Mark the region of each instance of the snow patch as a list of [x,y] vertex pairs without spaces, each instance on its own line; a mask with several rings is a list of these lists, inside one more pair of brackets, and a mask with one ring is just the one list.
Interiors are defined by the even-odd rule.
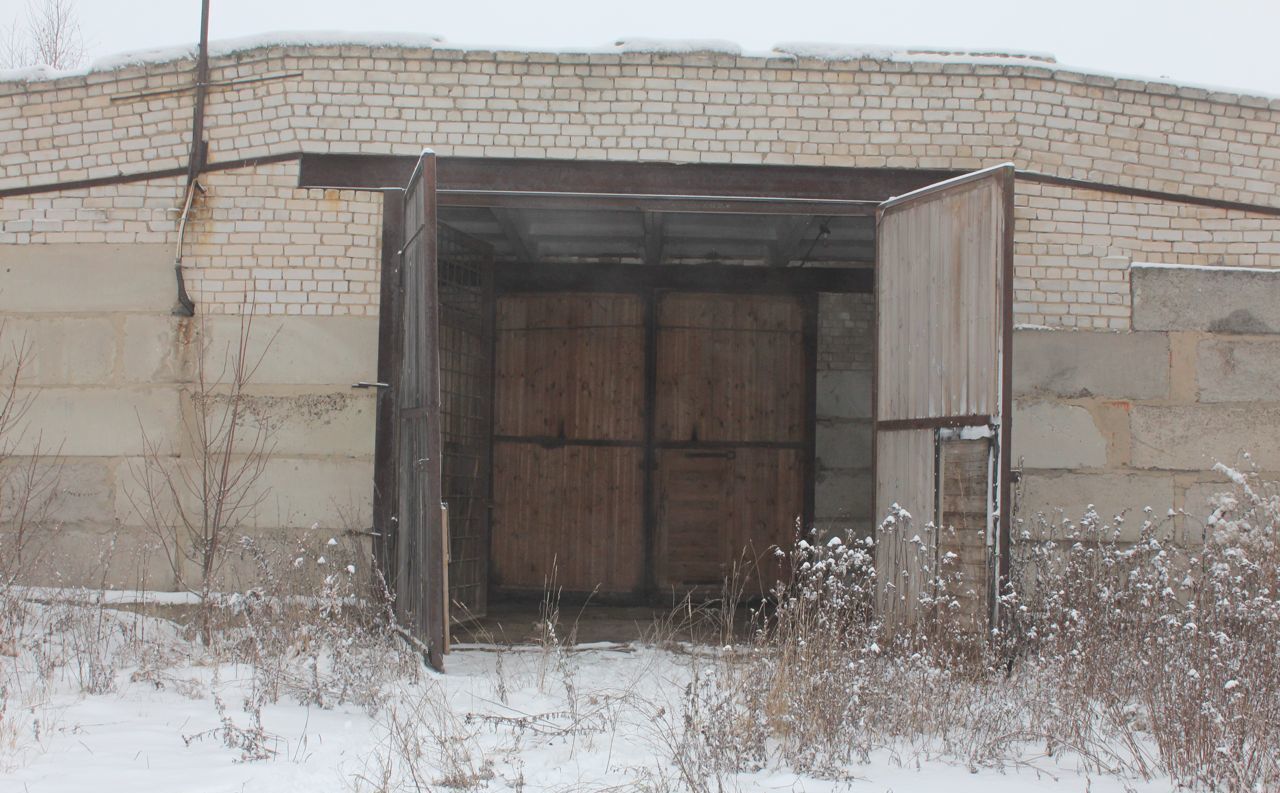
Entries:
[[[283,46],[311,47],[353,45],[383,48],[440,49],[455,51],[515,52],[554,54],[612,54],[627,53],[680,54],[711,53],[765,59],[813,59],[834,62],[864,60],[906,63],[941,63],[1046,68],[1056,74],[1067,73],[1196,90],[1227,97],[1251,97],[1270,101],[1280,99],[1280,95],[1245,89],[1175,81],[1162,77],[1143,76],[1060,64],[1051,53],[983,48],[920,46],[896,46],[810,42],[781,42],[766,52],[746,51],[737,43],[715,39],[622,38],[607,46],[543,47],[508,45],[452,44],[439,36],[422,33],[339,31],[279,31],[210,42],[210,55],[217,58],[255,49]],[[32,82],[79,76],[126,67],[195,58],[195,43],[146,49],[104,56],[79,69],[61,70],[40,66],[0,71],[0,82]]]
[[[812,59],[835,62],[865,60],[906,63],[940,63],[1047,68],[1055,74],[1066,73],[1197,90],[1227,97],[1251,97],[1270,101],[1280,99],[1280,95],[1246,89],[1173,81],[1167,78],[1136,75],[1060,64],[1051,53],[983,48],[921,46],[894,46],[811,42],[783,42],[763,52],[745,51],[737,43],[715,39],[622,38],[606,46],[542,47],[507,45],[453,44],[439,36],[422,33],[339,31],[279,31],[210,42],[210,55],[218,58],[249,50],[282,46],[312,47],[353,45],[383,48],[440,49],[455,51],[515,52],[555,54],[612,54],[627,53],[680,54],[712,53],[766,59]],[[195,58],[196,44],[190,43],[175,46],[151,48],[104,56],[79,69],[58,70],[44,65],[0,71],[0,82],[36,82],[76,76],[134,66]]]
[[694,54],[703,53],[726,54],[740,56],[744,54],[742,47],[736,43],[725,40],[711,39],[667,39],[645,38],[625,38],[617,41],[615,45],[618,52],[665,54]]
[[951,428],[941,428],[938,433],[942,439],[951,440],[982,440],[994,437],[994,428],[987,425],[976,425]]
[[17,597],[34,602],[124,605],[194,605],[199,603],[199,596],[191,592],[172,592],[145,590],[92,590],[77,588],[23,586],[14,586],[11,590]]
[[1237,470],[1220,462],[1213,464],[1213,470],[1217,472],[1221,473],[1234,483],[1241,486],[1247,486],[1248,482],[1247,478],[1244,474]]

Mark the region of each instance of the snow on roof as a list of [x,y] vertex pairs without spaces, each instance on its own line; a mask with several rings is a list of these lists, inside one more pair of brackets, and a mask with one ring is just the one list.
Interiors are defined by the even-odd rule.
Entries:
[[744,54],[742,47],[735,42],[713,39],[666,39],[644,38],[625,38],[617,41],[614,46],[615,51],[637,53],[676,54],[713,53],[740,56]]
[[[1051,53],[984,48],[873,45],[812,42],[783,42],[766,51],[745,51],[737,43],[712,39],[665,39],[626,37],[601,47],[579,46],[557,48],[504,45],[456,44],[436,35],[395,32],[323,31],[280,31],[210,42],[210,56],[223,57],[250,50],[282,46],[312,47],[353,45],[383,48],[438,49],[460,51],[588,54],[650,53],[675,55],[705,53],[761,58],[810,59],[837,62],[868,60],[907,63],[943,63],[1044,68],[1060,72],[1203,91],[1208,93],[1276,100],[1280,95],[1245,89],[1172,81],[1166,78],[1119,73],[1060,64]],[[113,70],[129,66],[194,58],[197,49],[195,43],[176,46],[147,49],[106,56],[92,61],[88,66],[66,71],[40,66],[0,71],[0,82],[36,82]]]
[[874,60],[891,61],[951,61],[969,63],[990,63],[1002,65],[1048,65],[1057,63],[1055,56],[1049,53],[1005,50],[931,47],[927,46],[886,46],[882,45],[808,42],[786,42],[775,45],[774,51],[801,58],[834,61]]
[[[210,58],[223,57],[250,50],[283,46],[314,47],[352,45],[375,47],[425,49],[438,48],[446,41],[438,35],[390,32],[328,31],[278,31],[249,36],[211,41],[209,45]],[[68,70],[60,70],[42,65],[10,70],[0,70],[0,81],[32,81],[49,80],[114,70],[130,66],[160,63],[195,58],[198,47],[196,43],[136,50],[112,54],[95,59],[86,66]]]

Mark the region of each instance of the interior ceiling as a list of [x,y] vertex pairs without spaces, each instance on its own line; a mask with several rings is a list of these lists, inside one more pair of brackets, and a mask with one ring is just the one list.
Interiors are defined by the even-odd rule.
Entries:
[[441,206],[440,221],[492,245],[499,261],[518,263],[578,263],[586,261],[655,264],[736,263],[775,266],[866,266],[874,262],[875,219],[871,216],[652,211],[639,210],[458,206]]

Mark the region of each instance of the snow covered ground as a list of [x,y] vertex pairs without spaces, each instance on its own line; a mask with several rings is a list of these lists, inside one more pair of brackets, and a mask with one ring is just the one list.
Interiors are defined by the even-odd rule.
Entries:
[[[306,705],[307,680],[292,681],[274,704],[263,697],[264,672],[249,665],[213,662],[169,622],[106,609],[61,606],[61,616],[27,621],[25,640],[0,647],[0,790],[63,793],[86,791],[311,791],[449,790],[538,791],[690,790],[677,761],[687,725],[682,704],[696,669],[711,662],[715,648],[619,644],[528,646],[462,645],[448,655],[448,674],[421,672],[390,676],[375,708]],[[1168,791],[1170,784],[1087,775],[1070,755],[1045,758],[1040,747],[996,767],[969,768],[919,749],[877,750],[866,759],[820,777],[797,773],[777,759],[750,773],[727,773],[705,782],[707,791],[1040,791]],[[78,658],[57,652],[86,628],[133,662],[102,666],[105,653],[82,647]]]

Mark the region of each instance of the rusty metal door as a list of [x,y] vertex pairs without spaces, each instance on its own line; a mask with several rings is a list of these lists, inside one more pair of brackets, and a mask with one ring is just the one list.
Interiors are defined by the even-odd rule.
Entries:
[[442,495],[448,509],[448,550],[449,614],[453,622],[482,618],[487,613],[492,415],[494,257],[492,247],[445,224],[438,225],[439,346],[441,395]]
[[395,393],[396,475],[398,495],[396,530],[395,612],[400,623],[425,645],[428,664],[442,670],[447,638],[447,577],[441,485],[442,464],[437,241],[436,160],[431,151],[423,152],[405,190],[403,205],[404,242],[399,253],[401,286],[400,367]]
[[940,574],[949,575],[944,556],[954,570],[968,577],[962,599],[977,629],[996,617],[996,594],[1008,572],[1012,302],[1013,166],[1006,164],[952,179],[883,203],[877,214],[876,499],[877,514],[882,521],[896,505],[911,515],[910,528],[902,532],[900,518],[881,527],[877,544],[877,568],[881,573],[880,608],[888,621],[911,622],[920,614],[920,596],[931,594]]

